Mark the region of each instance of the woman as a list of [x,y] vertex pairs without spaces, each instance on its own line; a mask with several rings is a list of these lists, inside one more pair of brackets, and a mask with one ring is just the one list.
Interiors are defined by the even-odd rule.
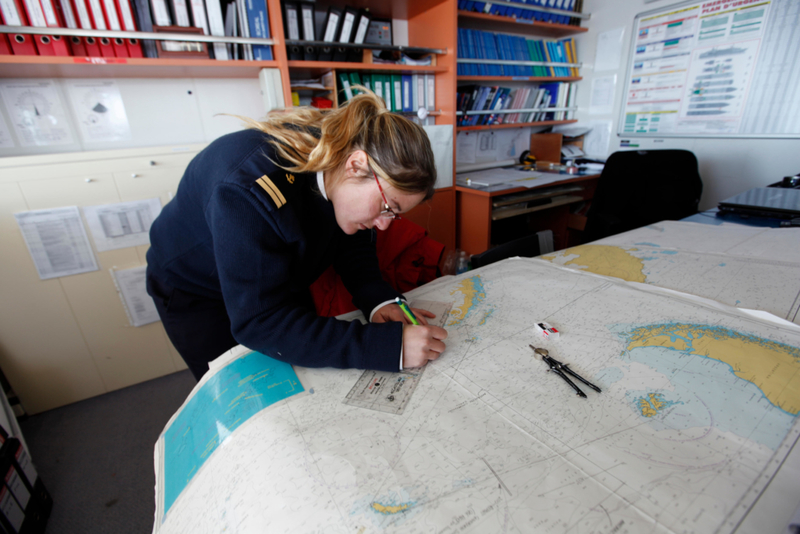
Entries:
[[[414,310],[423,325],[410,325],[393,299],[400,295],[381,279],[374,247],[373,228],[386,229],[397,214],[408,211],[432,195],[436,177],[433,154],[425,130],[402,117],[388,113],[379,97],[366,91],[338,109],[324,112],[313,108],[300,108],[272,116],[265,122],[247,121],[251,129],[222,136],[197,155],[188,166],[173,200],[166,205],[150,229],[151,247],[147,254],[147,285],[169,337],[198,381],[208,369],[208,362],[238,344],[290,363],[310,367],[362,368],[397,371],[405,367],[418,367],[439,356],[445,347],[446,330],[427,324],[428,311]],[[367,325],[316,316],[307,288],[332,263],[358,306],[371,321]]]

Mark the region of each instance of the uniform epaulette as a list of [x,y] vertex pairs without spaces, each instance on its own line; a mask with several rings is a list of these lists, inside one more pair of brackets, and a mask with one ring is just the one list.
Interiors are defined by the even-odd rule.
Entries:
[[268,194],[278,209],[284,206],[287,202],[285,193],[289,193],[289,189],[295,182],[295,176],[291,172],[279,169],[267,175],[262,175],[255,183]]

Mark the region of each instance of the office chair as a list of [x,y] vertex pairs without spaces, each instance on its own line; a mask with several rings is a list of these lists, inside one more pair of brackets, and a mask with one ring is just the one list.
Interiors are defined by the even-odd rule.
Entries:
[[534,234],[513,240],[490,249],[480,254],[473,255],[470,260],[471,267],[474,269],[511,257],[519,256],[524,257],[533,257],[554,251],[552,230],[546,230]]
[[609,156],[600,177],[588,211],[583,237],[583,243],[596,240],[664,220],[677,220],[696,214],[702,191],[702,181],[698,171],[698,163],[694,154],[686,150],[650,150],[646,151],[618,151]]

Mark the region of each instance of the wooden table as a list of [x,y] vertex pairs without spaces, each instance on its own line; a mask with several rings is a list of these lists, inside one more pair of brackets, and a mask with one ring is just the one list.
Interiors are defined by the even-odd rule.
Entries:
[[[600,174],[578,176],[564,175],[565,180],[530,189],[522,187],[504,189],[497,187],[469,187],[461,185],[456,185],[456,231],[457,247],[471,254],[478,254],[487,250],[492,246],[492,221],[512,217],[518,218],[520,224],[527,225],[530,233],[551,228],[554,238],[554,245],[556,250],[578,243],[579,233],[585,223],[585,217],[580,214],[573,214],[570,210],[575,204],[592,199]],[[515,199],[509,195],[520,195],[515,201],[518,208],[513,214],[508,212],[508,206],[496,206],[506,199]],[[569,191],[561,188],[572,185],[579,186],[579,190]],[[585,213],[586,206],[581,211]]]

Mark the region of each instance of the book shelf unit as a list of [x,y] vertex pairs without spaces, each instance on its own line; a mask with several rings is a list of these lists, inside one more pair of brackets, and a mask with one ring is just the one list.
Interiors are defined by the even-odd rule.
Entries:
[[[531,231],[549,229],[553,231],[556,250],[570,244],[571,232],[569,226],[571,219],[570,207],[578,203],[591,201],[598,176],[573,177],[565,174],[563,181],[540,190],[519,187],[505,190],[483,190],[462,186],[456,186],[457,204],[456,224],[458,248],[473,254],[484,252],[496,244],[492,234],[499,228],[492,222],[500,220],[508,226],[519,226]],[[529,38],[558,39],[587,32],[585,27],[547,22],[516,19],[512,17],[479,13],[459,10],[457,14],[459,28],[473,29],[495,33],[518,35]],[[456,75],[456,83],[483,83],[493,85],[507,83],[518,87],[522,85],[555,82],[580,82],[582,76],[558,76],[546,77],[538,76]],[[535,122],[463,126],[457,126],[456,132],[546,126],[573,123],[577,120],[548,120]],[[502,208],[498,210],[493,204],[500,196],[521,194],[547,197],[547,202],[528,204],[530,199],[521,199],[515,209]],[[572,186],[568,195],[561,195],[565,186]],[[515,63],[503,60],[502,65]],[[524,65],[532,62],[516,62]]]
[[[527,38],[532,37],[538,37],[550,39],[556,39],[587,32],[587,28],[573,25],[517,19],[513,17],[488,14],[458,10],[458,27],[500,33],[521,35]],[[466,82],[476,82],[511,83],[516,85],[527,83],[567,82],[576,82],[582,80],[582,76],[537,76],[457,75],[457,83]],[[465,126],[457,126],[456,131],[469,131],[538,126],[548,126],[574,123],[578,121],[571,120],[554,120],[520,123]],[[513,64],[513,62],[505,62],[502,64]]]

